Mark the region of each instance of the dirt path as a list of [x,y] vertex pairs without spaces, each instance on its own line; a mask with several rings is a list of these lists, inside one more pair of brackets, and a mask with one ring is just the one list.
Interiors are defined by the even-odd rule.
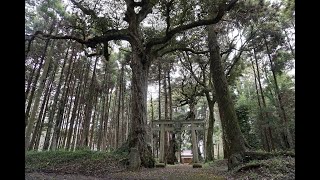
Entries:
[[157,180],[215,180],[221,180],[226,178],[220,176],[218,171],[223,171],[223,169],[218,170],[212,167],[194,168],[190,165],[169,165],[165,168],[158,168],[146,169],[144,168],[139,171],[134,172],[130,171],[116,172],[117,173],[108,174],[103,177],[97,178],[99,177],[92,177],[74,174],[65,174],[43,173],[26,173],[26,180],[34,180],[38,179],[45,180],[92,180],[115,179],[132,179],[139,180],[137,179],[152,180],[150,179]]

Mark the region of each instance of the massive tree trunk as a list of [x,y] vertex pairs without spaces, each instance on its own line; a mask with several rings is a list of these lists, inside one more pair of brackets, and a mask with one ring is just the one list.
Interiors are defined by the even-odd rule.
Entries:
[[130,33],[130,42],[132,50],[132,56],[130,65],[132,70],[132,88],[131,117],[131,129],[129,137],[129,148],[138,148],[140,155],[141,162],[144,167],[154,167],[154,160],[152,155],[151,147],[147,143],[146,137],[147,115],[147,92],[148,74],[151,60],[150,53],[146,52],[145,47],[143,47],[143,42],[142,33],[139,24],[146,17],[135,13],[133,4],[126,0],[127,6],[127,10],[126,14],[125,19],[129,24],[128,29]]
[[140,153],[141,164],[145,167],[154,167],[154,160],[152,154],[151,147],[147,143],[146,139],[147,111],[147,91],[148,75],[150,64],[147,60],[142,54],[138,46],[132,43],[132,57],[131,61],[132,75],[132,93],[131,116],[132,120],[131,125],[131,130],[129,138],[129,148],[137,147]]
[[223,133],[226,141],[226,147],[229,155],[229,162],[228,166],[231,168],[237,162],[233,162],[233,158],[230,158],[232,155],[241,154],[246,151],[245,145],[245,141],[240,129],[235,110],[233,102],[231,98],[226,77],[224,73],[224,69],[222,65],[220,53],[220,49],[217,41],[217,37],[213,24],[208,27],[208,34],[210,57],[210,68],[212,69],[212,73],[215,91],[217,97],[217,101],[219,105],[219,112],[220,114]]

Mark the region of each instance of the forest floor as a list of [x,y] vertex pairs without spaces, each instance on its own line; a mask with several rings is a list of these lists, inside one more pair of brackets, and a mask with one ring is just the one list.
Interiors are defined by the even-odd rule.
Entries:
[[251,179],[263,179],[286,180],[295,179],[295,159],[291,157],[277,157],[265,160],[253,161],[239,166],[230,171],[228,171],[226,160],[216,160],[212,162],[204,164],[202,168],[193,168],[192,165],[186,164],[167,165],[165,168],[142,168],[138,171],[128,171],[122,161],[122,156],[119,156],[107,154],[83,152],[71,153],[66,154],[65,152],[51,153],[33,153],[27,156],[26,162],[25,179],[30,180],[96,180],[123,179],[136,180],[140,179],[147,180],[210,180],[226,179],[231,180],[238,179],[242,180]]
[[90,176],[86,176],[79,174],[62,174],[52,173],[36,172],[32,172],[26,173],[26,180],[47,179],[54,179],[77,180],[84,180],[86,179],[91,180],[114,179],[136,179],[152,180],[150,179],[180,180],[184,179],[189,180],[195,180],[199,179],[204,180],[210,180],[212,179],[217,180],[222,179],[220,180],[226,179],[222,174],[227,171],[227,167],[224,162],[223,165],[219,167],[215,166],[215,167],[208,166],[201,168],[193,168],[192,165],[186,164],[168,165],[164,168],[142,168],[138,171],[129,171],[125,170],[118,172],[111,172],[107,174],[103,175],[99,177]]

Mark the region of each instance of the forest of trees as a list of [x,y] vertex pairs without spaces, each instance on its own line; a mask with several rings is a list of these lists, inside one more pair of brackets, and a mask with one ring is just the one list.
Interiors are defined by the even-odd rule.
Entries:
[[[188,0],[124,0],[118,1],[104,0],[26,0],[25,13],[25,151],[44,151],[88,149],[96,151],[111,151],[121,148],[138,148],[142,166],[147,167],[154,167],[160,146],[159,134],[151,134],[151,120],[205,119],[206,132],[197,131],[197,142],[201,141],[205,148],[204,161],[212,161],[217,158],[229,159],[230,167],[242,158],[244,153],[250,151],[265,151],[269,152],[295,150],[295,5],[293,0]],[[165,137],[165,158],[167,163],[173,163],[177,161],[176,157],[178,136],[173,132],[167,131]],[[186,131],[182,137],[189,138],[191,133]],[[218,151],[217,145],[224,151]]]

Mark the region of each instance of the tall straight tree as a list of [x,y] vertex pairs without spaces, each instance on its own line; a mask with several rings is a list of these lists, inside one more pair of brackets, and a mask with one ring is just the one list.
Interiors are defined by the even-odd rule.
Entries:
[[[218,45],[217,36],[213,25],[208,25],[208,43],[210,54],[210,65],[215,92],[217,97],[217,101],[219,105],[219,112],[221,120],[222,128],[224,137],[228,143],[224,147],[228,153],[229,158],[233,155],[240,154],[246,151],[245,142],[244,138],[240,130],[233,102],[231,98],[226,77],[224,71],[221,60],[219,44]],[[231,167],[233,163],[229,160],[229,167]]]

